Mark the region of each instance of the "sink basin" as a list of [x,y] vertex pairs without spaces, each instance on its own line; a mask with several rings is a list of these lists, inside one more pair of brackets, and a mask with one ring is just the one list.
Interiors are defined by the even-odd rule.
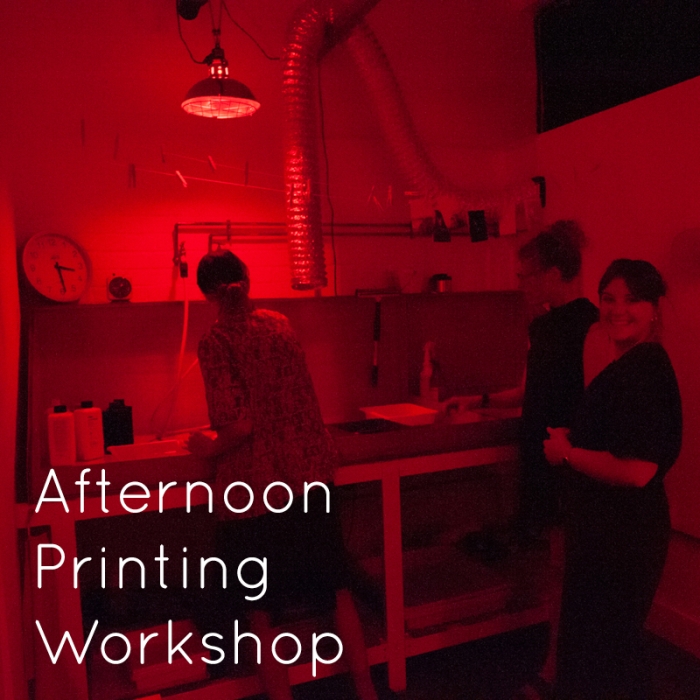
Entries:
[[175,455],[184,453],[177,440],[162,440],[158,441],[130,444],[109,446],[108,451],[114,459],[122,461],[141,459],[147,459]]
[[371,434],[387,432],[401,429],[401,425],[395,422],[379,418],[375,419],[369,419],[357,421],[352,421],[336,424],[336,427],[347,432],[357,434]]
[[474,411],[468,411],[451,412],[446,415],[444,423],[452,425],[458,424],[478,422],[483,421],[485,417]]
[[517,407],[499,408],[496,407],[492,408],[481,408],[475,409],[475,412],[484,418],[489,419],[503,420],[504,419],[519,418],[521,415],[522,407],[518,406]]

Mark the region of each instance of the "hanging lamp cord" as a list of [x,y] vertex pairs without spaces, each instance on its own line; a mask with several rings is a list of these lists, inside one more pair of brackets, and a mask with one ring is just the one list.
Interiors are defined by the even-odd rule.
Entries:
[[281,56],[273,56],[269,55],[252,34],[251,34],[234,19],[229,10],[225,0],[221,0],[221,5],[225,11],[232,23],[253,42],[260,51],[265,57],[267,59],[273,61],[279,61]]
[[[215,36],[217,44],[220,33],[223,15],[223,11],[225,11],[231,22],[254,43],[266,59],[273,61],[279,61],[281,57],[269,55],[253,35],[244,28],[231,14],[225,0],[220,0],[218,25],[214,17],[214,10],[212,6],[212,0],[208,1],[209,8],[212,25],[212,30]],[[207,58],[198,61],[193,54],[183,35],[180,15],[177,11],[177,3],[176,5],[176,12],[179,37],[184,45],[192,61],[198,64],[207,64]]]
[[203,65],[206,64],[206,60],[197,60],[194,56],[189,46],[186,41],[182,32],[181,19],[179,12],[177,10],[177,2],[176,5],[176,12],[178,31],[179,36],[186,49],[191,59],[194,63]]

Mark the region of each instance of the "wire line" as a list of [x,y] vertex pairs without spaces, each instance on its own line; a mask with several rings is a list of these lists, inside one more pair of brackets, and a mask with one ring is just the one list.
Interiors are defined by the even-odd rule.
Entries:
[[190,57],[193,62],[202,65],[207,62],[203,60],[197,60],[194,56],[185,39],[182,32],[181,22],[180,15],[176,8],[177,23],[179,36],[181,40],[188,52]]
[[253,42],[265,57],[269,60],[276,61],[280,60],[280,56],[270,56],[255,38],[233,18],[226,4],[225,0],[221,0],[221,5],[225,11],[232,23]]
[[318,94],[320,117],[320,131],[325,163],[325,180],[326,198],[330,212],[330,232],[333,261],[333,275],[334,295],[338,296],[337,285],[337,262],[336,245],[334,227],[335,214],[330,192],[330,173],[329,160],[326,141],[324,108],[322,94],[321,66],[319,61],[317,65],[318,87]]

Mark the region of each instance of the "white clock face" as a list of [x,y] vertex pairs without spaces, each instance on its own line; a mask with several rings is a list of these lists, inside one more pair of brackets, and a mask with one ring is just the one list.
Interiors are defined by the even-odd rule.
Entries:
[[34,288],[44,296],[55,301],[69,302],[78,300],[85,290],[88,282],[88,258],[72,240],[57,234],[40,234],[30,239],[24,247],[22,259],[23,268],[28,280]]

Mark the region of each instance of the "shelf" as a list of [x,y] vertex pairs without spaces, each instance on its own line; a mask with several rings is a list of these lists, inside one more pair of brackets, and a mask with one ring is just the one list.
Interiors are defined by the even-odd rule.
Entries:
[[[549,558],[544,551],[514,556],[493,564],[486,564],[464,554],[450,544],[404,551],[404,617],[407,634],[416,637],[432,633],[443,626],[458,623],[462,625],[481,624],[494,615],[516,616],[529,610],[536,610],[546,605],[545,582]],[[383,588],[383,560],[378,556],[359,562],[360,567],[377,588]],[[535,614],[534,619],[540,621]]]
[[[415,656],[545,622],[549,618],[546,604],[533,608],[515,613],[501,613],[482,620],[461,620],[417,638],[407,637],[406,642],[406,653],[408,657]],[[175,700],[240,700],[263,692],[257,676],[248,675],[235,678],[228,678],[162,690],[163,697]],[[122,684],[119,690],[116,685],[111,689],[91,690],[91,700],[130,700],[141,696],[128,693],[128,688]],[[290,682],[295,685],[312,681],[310,663],[290,667]],[[384,644],[368,647],[368,657],[370,665],[386,662],[386,648]],[[326,678],[337,673],[345,672],[344,668],[338,664],[333,666],[321,666],[318,670],[317,678]],[[125,694],[118,694],[122,688]],[[102,681],[109,680],[103,676]]]
[[[157,690],[149,691],[180,700],[237,700],[262,693],[263,689],[255,672],[255,664],[249,659],[242,659],[238,667],[233,670],[230,676],[218,679],[207,679],[180,685],[164,686]],[[90,655],[88,659],[90,700],[131,700],[147,695],[147,691],[137,692],[135,684],[131,681],[128,664],[111,665],[104,660],[99,651],[100,640],[110,631],[106,631],[91,646]],[[284,625],[279,629],[294,634],[301,640],[303,652],[299,662],[289,667],[289,678],[292,685],[313,681],[310,651],[311,633],[333,629],[330,618],[307,617]],[[369,664],[373,665],[386,662],[386,647],[382,641],[383,625],[362,606],[358,606],[365,634]],[[326,678],[339,673],[344,673],[348,670],[342,662],[331,665],[318,664],[316,678]]]
[[[390,688],[397,692],[406,688],[405,657],[537,623],[547,619],[546,605],[537,597],[534,583],[541,580],[539,561],[526,576],[527,586],[518,585],[526,562],[507,561],[492,565],[474,560],[450,546],[402,550],[402,478],[490,465],[509,465],[518,452],[506,433],[466,433],[476,426],[498,426],[499,421],[484,421],[429,433],[435,438],[451,438],[455,450],[348,465],[338,469],[336,482],[340,485],[374,481],[381,483],[384,558],[366,562],[375,589],[384,592],[386,621],[362,621],[367,632],[368,657],[371,664],[387,663]],[[76,529],[77,521],[123,515],[118,494],[111,493],[105,500],[110,513],[103,513],[99,496],[86,499],[84,514],[79,512],[79,500],[70,501],[70,516],[56,502],[35,515],[32,505],[17,506],[18,526],[50,524],[52,541],[60,545],[69,557],[77,554]],[[186,455],[121,462],[106,475],[114,486],[133,479],[141,482],[176,481],[165,507],[180,508],[185,504],[186,481],[207,479],[191,471],[196,461]],[[127,671],[104,661],[96,644],[97,654],[90,662],[90,695],[84,667],[72,671],[66,686],[78,700],[131,700],[139,697]],[[240,670],[239,676],[216,680],[205,680],[162,690],[161,695],[185,700],[227,700],[255,695],[262,691],[257,677],[249,668]],[[76,635],[81,620],[80,597],[71,587],[70,573],[58,572],[57,590],[65,602],[59,622]],[[313,680],[310,661],[302,659],[288,670],[293,685]],[[318,678],[345,671],[342,664],[318,667]],[[157,495],[149,500],[148,510],[158,509]],[[471,448],[463,449],[466,436],[477,442]],[[99,526],[111,529],[114,523],[100,522]],[[320,625],[316,631],[332,629],[332,625]],[[420,431],[434,426],[410,429]],[[173,468],[184,470],[180,475]]]
[[545,602],[534,607],[515,612],[502,611],[482,618],[474,618],[459,620],[447,625],[432,629],[417,637],[410,636],[406,640],[406,656],[409,657],[427,653],[526,627],[535,625],[548,621],[550,616],[549,607]]

